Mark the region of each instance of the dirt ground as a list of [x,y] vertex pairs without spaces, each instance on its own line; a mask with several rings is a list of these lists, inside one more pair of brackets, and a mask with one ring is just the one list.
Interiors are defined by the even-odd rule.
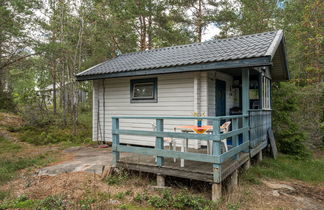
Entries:
[[[58,195],[76,203],[88,197],[99,197],[103,194],[111,194],[112,198],[105,201],[105,204],[109,203],[114,206],[119,204],[131,202],[136,193],[147,193],[151,195],[157,192],[149,186],[152,180],[139,177],[128,180],[124,183],[119,185],[109,185],[101,180],[99,176],[93,173],[85,172],[75,172],[71,173],[65,173],[54,176],[23,176],[18,179],[13,181],[0,189],[3,190],[10,190],[16,198],[21,195],[27,195],[32,199],[43,199],[51,195]],[[314,209],[324,209],[324,189],[321,187],[311,186],[301,182],[291,181],[263,180],[262,184],[254,185],[243,183],[233,192],[225,196],[223,202],[219,205],[220,209],[229,209],[229,206],[233,206],[237,205],[240,209]],[[121,200],[113,198],[113,195],[130,190],[130,195]],[[207,190],[203,195],[207,197],[210,192]],[[97,205],[103,205],[102,203]]]

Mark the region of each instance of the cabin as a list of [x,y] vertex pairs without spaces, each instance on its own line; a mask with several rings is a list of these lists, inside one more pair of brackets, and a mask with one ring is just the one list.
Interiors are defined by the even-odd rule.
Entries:
[[[88,93],[85,89],[81,87],[76,89],[75,96],[72,95],[71,91],[67,91],[72,89],[72,84],[71,82],[67,82],[64,84],[58,83],[57,82],[55,86],[56,90],[56,96],[59,100],[61,104],[63,101],[70,102],[74,100],[77,100],[79,104],[80,103],[86,102],[88,99]],[[41,97],[44,104],[49,105],[53,105],[54,92],[54,88],[52,83],[51,85],[49,85],[44,88],[40,88],[36,87],[35,90],[36,94]],[[76,99],[72,98],[76,97]]]
[[114,166],[156,174],[158,185],[164,186],[164,176],[178,177],[209,182],[212,186],[212,200],[218,200],[222,194],[222,184],[225,179],[231,178],[233,186],[237,184],[237,171],[241,166],[248,168],[250,163],[250,159],[256,156],[260,161],[262,157],[262,150],[269,146],[268,134],[271,129],[271,82],[284,81],[289,79],[283,30],[275,31],[177,46],[124,54],[110,60],[106,61],[76,75],[78,81],[93,80],[93,141],[112,142]]

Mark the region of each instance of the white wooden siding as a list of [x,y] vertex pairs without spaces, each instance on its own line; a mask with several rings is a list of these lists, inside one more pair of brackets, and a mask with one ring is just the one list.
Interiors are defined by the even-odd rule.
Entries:
[[[200,110],[201,102],[200,96],[196,97],[201,94],[194,94],[195,90],[200,92],[200,73],[181,73],[177,74],[168,74],[155,76],[119,78],[105,79],[105,116],[103,115],[104,111],[103,106],[103,94],[104,90],[103,85],[103,80],[95,80],[93,86],[94,95],[93,110],[93,140],[100,140],[111,141],[111,132],[112,122],[111,117],[124,115],[133,116],[192,116],[195,109]],[[130,79],[147,78],[151,78],[154,77],[158,77],[158,103],[130,103]],[[120,127],[124,129],[131,129],[152,130],[152,123],[156,122],[153,120],[140,120],[122,119],[120,122]],[[122,143],[131,144],[148,145],[153,146],[155,143],[155,138],[151,137],[131,136],[122,135],[120,139]],[[173,131],[173,128],[178,125],[191,125],[195,123],[193,120],[182,121],[176,120],[165,120],[165,130]],[[196,147],[196,141],[190,141],[189,144]],[[99,99],[99,121],[98,118],[98,97]],[[98,122],[100,129],[97,131]],[[196,78],[196,88],[194,81]],[[103,129],[103,124],[105,124],[105,129]]]
[[[111,133],[112,122],[111,117],[124,115],[131,116],[192,116],[194,112],[204,113],[208,116],[215,116],[215,79],[226,80],[226,112],[229,113],[229,109],[234,106],[234,100],[235,96],[231,93],[230,89],[233,80],[232,76],[223,73],[215,72],[208,73],[206,72],[193,72],[191,73],[183,73],[159,75],[155,76],[115,78],[102,80],[95,80],[93,83],[93,140],[106,141],[111,141],[112,134]],[[151,78],[154,77],[158,78],[157,84],[158,86],[158,103],[130,103],[130,79]],[[120,128],[129,129],[152,130],[152,123],[156,124],[154,120],[146,120],[120,119]],[[121,135],[120,139],[121,143],[153,146],[155,143],[155,137],[149,137]],[[164,129],[168,131],[173,131],[175,126],[182,125],[192,125],[196,123],[194,120],[165,120],[165,125]],[[189,146],[197,148],[202,144],[205,145],[204,141],[189,140]],[[203,124],[209,124],[211,123],[203,120]],[[105,91],[105,97],[103,94]]]

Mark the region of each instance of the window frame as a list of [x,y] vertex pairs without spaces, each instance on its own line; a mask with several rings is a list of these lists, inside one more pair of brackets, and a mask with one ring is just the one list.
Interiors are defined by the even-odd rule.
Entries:
[[[157,93],[157,78],[146,78],[144,79],[134,79],[130,80],[130,102],[133,103],[156,103],[158,102]],[[153,88],[153,96],[151,97],[140,97],[138,98],[134,97],[134,93],[135,87],[138,83],[138,85],[142,84],[151,84],[152,82]]]

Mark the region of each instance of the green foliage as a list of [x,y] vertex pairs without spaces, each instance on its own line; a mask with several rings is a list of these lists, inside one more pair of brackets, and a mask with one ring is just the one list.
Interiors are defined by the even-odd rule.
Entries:
[[227,206],[228,210],[238,210],[240,208],[240,204],[238,203],[229,203]]
[[91,132],[89,130],[80,128],[77,133],[78,134],[73,134],[72,129],[69,125],[69,127],[64,127],[52,125],[52,126],[38,128],[36,127],[25,127],[21,129],[21,140],[35,145],[39,145],[54,144],[62,142],[67,142],[75,144],[80,144],[89,143],[91,142],[90,135]]
[[124,192],[118,192],[117,195],[116,193],[114,197],[118,199],[122,199],[126,196],[132,195],[132,191],[128,190]]
[[58,196],[50,196],[41,201],[37,207],[37,209],[49,210],[54,209],[65,209],[65,203],[62,197]]
[[161,195],[154,195],[150,196],[143,194],[138,194],[134,197],[134,201],[141,203],[145,200],[147,200],[148,204],[156,208],[166,208],[187,209],[210,209],[215,208],[214,204],[209,200],[207,200],[200,196],[196,196],[191,194],[186,191],[183,191],[179,192],[175,195],[169,190],[162,190],[160,194]]
[[297,95],[297,88],[294,84],[290,83],[279,83],[274,85],[273,86],[273,106],[273,126],[274,132],[277,142],[278,149],[283,153],[297,156],[301,158],[306,157],[308,153],[304,144],[303,143],[305,140],[305,134],[300,130],[299,125],[295,122],[293,117],[298,109],[298,105],[299,103]]
[[266,158],[259,164],[253,166],[244,174],[243,179],[254,184],[258,184],[261,182],[257,179],[267,177],[267,178],[282,179],[282,180],[289,179],[295,179],[307,182],[313,184],[318,184],[324,182],[324,162],[319,160],[305,159],[297,159],[293,156],[286,155],[280,154],[276,160],[270,158]]
[[1,89],[0,91],[0,110],[9,111],[15,111],[16,104],[14,102],[13,98],[9,92],[3,92]]
[[31,158],[27,157],[21,158],[23,157],[17,157],[12,155],[22,150],[22,147],[19,145],[1,137],[0,138],[0,184],[7,183],[5,182],[9,181],[15,177],[17,171],[30,167],[39,167],[45,165],[50,161],[46,156],[47,155],[41,155]]
[[0,190],[0,201],[4,200],[6,198],[10,195],[10,191],[4,190]]
[[7,200],[0,204],[0,209],[37,209],[41,210],[62,209],[66,209],[67,205],[67,202],[60,196],[49,196],[42,200],[35,200],[29,199],[29,197],[25,195],[22,195],[17,198],[13,200]]
[[127,171],[126,170],[122,170],[120,171],[119,171],[107,177],[106,180],[105,180],[108,185],[118,185],[122,183],[128,179],[129,177],[129,175]]

